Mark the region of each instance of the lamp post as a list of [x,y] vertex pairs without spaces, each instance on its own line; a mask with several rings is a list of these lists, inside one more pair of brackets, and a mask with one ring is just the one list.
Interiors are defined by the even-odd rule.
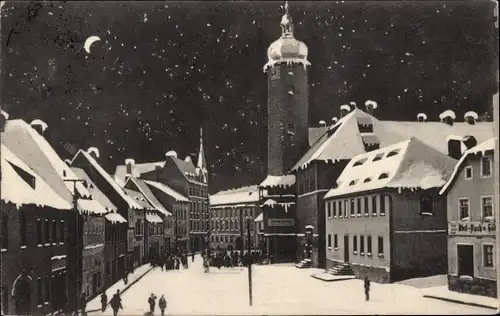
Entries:
[[252,267],[251,246],[250,225],[251,217],[246,217],[247,223],[247,244],[248,264],[248,275],[249,295],[249,305],[252,306],[253,304],[252,282]]
[[[77,311],[79,298],[81,293],[79,293],[78,289],[82,290],[81,289],[82,269],[82,255],[81,244],[83,243],[83,239],[80,236],[80,215],[78,211],[78,192],[76,188],[76,184],[79,183],[85,184],[87,180],[79,179],[63,179],[64,182],[68,182],[73,183],[73,206],[75,213],[75,220],[74,235],[69,244],[71,249],[75,252],[76,259],[74,268],[76,276],[75,289],[75,293],[73,293],[72,306],[70,306],[70,311]],[[66,281],[70,284],[73,282]],[[68,278],[69,276],[69,270],[68,272]]]

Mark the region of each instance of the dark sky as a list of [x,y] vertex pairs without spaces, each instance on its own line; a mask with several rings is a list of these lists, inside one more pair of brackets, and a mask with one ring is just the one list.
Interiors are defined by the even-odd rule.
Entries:
[[[268,45],[279,37],[283,2],[42,2],[6,2],[2,7],[1,36],[1,105],[14,118],[32,119],[40,118],[49,124],[47,136],[54,140],[71,142],[81,148],[98,147],[101,153],[100,162],[110,172],[127,158],[134,158],[137,162],[163,159],[167,151],[176,150],[181,158],[190,154],[195,158],[199,145],[199,128],[203,125],[205,131],[207,159],[211,174],[211,192],[239,185],[257,184],[265,174],[267,120],[266,116],[267,90],[266,78],[262,71]],[[377,101],[380,107],[376,116],[385,119],[415,119],[418,112],[426,112],[431,120],[436,120],[439,113],[448,108],[455,110],[459,118],[468,110],[491,113],[489,98],[494,91],[493,4],[487,1],[427,2],[290,2],[291,13],[295,26],[295,36],[309,46],[310,122],[327,121],[338,114],[340,105],[352,101],[362,104],[368,99]],[[92,46],[90,55],[83,50],[84,39],[96,34],[101,40]]]

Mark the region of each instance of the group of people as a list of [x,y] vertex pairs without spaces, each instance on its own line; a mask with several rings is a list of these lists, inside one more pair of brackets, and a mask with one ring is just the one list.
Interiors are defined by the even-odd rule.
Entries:
[[[189,269],[188,258],[188,254],[184,252],[180,253],[164,253],[158,256],[153,257],[151,260],[151,265],[154,267],[159,266],[162,270],[178,270],[182,267],[184,269]],[[194,261],[194,253],[191,254],[192,261]]]
[[[114,316],[117,316],[118,314],[119,309],[123,309],[122,301],[121,297],[120,290],[118,289],[109,302],[109,304],[111,307],[113,311]],[[101,311],[104,312],[108,303],[108,298],[106,292],[101,293]]]
[[260,256],[259,252],[255,251],[250,252],[246,251],[242,252],[232,250],[230,251],[218,251],[204,252],[203,256],[205,272],[208,272],[208,267],[216,267],[219,269],[222,267],[240,267],[255,263],[259,261]]
[[[152,292],[149,298],[148,297],[148,302],[150,309],[150,315],[154,315],[154,314],[156,303],[157,296],[153,293]],[[162,294],[158,302],[158,306],[159,306],[161,312],[161,316],[164,316],[165,314],[165,310],[167,306],[167,302],[163,294]]]

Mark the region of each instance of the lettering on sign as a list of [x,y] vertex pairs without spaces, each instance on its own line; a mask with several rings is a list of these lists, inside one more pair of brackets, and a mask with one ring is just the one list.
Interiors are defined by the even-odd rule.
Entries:
[[268,226],[283,227],[295,226],[295,219],[291,218],[271,218],[269,219],[268,220]]
[[494,222],[468,222],[452,221],[449,222],[448,231],[449,235],[455,235],[478,236],[484,236],[495,235],[496,230],[496,226]]
[[66,268],[66,258],[62,258],[60,259],[52,260],[51,265],[52,263],[52,271],[58,270]]

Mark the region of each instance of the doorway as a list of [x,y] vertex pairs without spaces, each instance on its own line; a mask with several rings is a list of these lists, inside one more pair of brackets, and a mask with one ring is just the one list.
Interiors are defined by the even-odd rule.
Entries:
[[344,262],[349,262],[349,235],[345,235],[344,238]]
[[474,277],[474,250],[473,245],[457,245],[458,270],[458,276],[465,275]]

